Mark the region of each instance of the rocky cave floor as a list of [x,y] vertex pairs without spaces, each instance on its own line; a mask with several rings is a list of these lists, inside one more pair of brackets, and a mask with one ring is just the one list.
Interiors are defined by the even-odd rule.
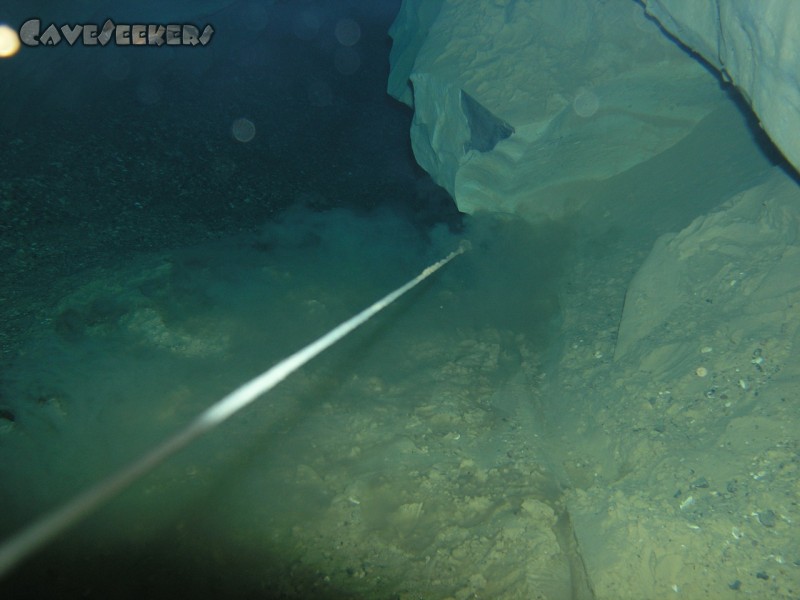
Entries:
[[[797,517],[798,472],[797,417],[785,384],[773,381],[792,358],[780,339],[728,339],[723,331],[717,338],[698,340],[696,355],[649,374],[612,357],[626,283],[644,256],[619,247],[596,259],[582,258],[571,264],[564,281],[561,359],[548,368],[525,335],[499,328],[391,331],[370,350],[389,357],[340,369],[335,361],[298,373],[275,400],[255,407],[248,417],[227,423],[223,435],[198,442],[199,450],[164,466],[126,496],[115,511],[76,535],[86,546],[55,579],[66,598],[83,584],[93,560],[114,548],[102,523],[125,521],[111,537],[137,559],[110,569],[119,585],[143,568],[150,576],[140,585],[156,596],[174,576],[175,561],[155,562],[156,548],[180,559],[181,572],[209,585],[277,597],[520,598],[734,597],[743,591],[753,597],[793,598],[800,583],[800,551],[793,530]],[[82,341],[119,336],[138,347],[165,350],[201,365],[232,365],[225,324],[197,314],[176,319],[157,313],[157,305],[123,300],[122,313],[80,323]],[[67,477],[89,445],[85,437],[109,435],[92,428],[117,423],[123,440],[152,420],[167,432],[202,408],[194,398],[208,382],[163,380],[163,398],[138,405],[139,419],[125,424],[127,406],[107,406],[104,418],[77,426],[70,420],[87,418],[85,411],[53,391],[41,408],[59,440],[84,439],[58,477]],[[96,271],[79,285],[72,279],[63,303],[87,302],[121,285],[147,290],[146,280],[163,281],[163,256],[145,258],[121,272]],[[337,292],[309,288],[292,290],[308,313],[338,303]],[[3,426],[3,446],[15,449],[25,421]],[[29,329],[30,340],[53,337],[52,321]],[[437,300],[446,303],[454,291],[434,288]],[[130,366],[118,363],[103,375],[110,378]],[[37,568],[35,563],[8,584],[24,580]],[[159,517],[153,512],[160,503],[176,505]],[[260,271],[268,280],[280,274]]]

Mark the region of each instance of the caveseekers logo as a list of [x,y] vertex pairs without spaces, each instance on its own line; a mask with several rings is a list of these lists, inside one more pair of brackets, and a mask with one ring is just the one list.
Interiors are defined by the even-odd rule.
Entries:
[[113,41],[116,46],[206,46],[210,41],[214,32],[212,25],[206,25],[201,31],[197,26],[190,24],[118,24],[109,19],[100,26],[95,24],[60,25],[51,24],[43,29],[41,19],[33,18],[23,23],[19,31],[19,40],[26,46],[56,46],[63,42],[71,46],[79,43],[85,46],[104,46]]

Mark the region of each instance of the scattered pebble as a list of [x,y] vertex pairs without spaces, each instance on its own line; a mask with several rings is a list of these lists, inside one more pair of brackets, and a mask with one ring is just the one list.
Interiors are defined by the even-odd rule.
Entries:
[[768,528],[773,528],[776,524],[776,513],[772,510],[768,510],[764,511],[760,511],[756,513],[757,519],[760,524]]

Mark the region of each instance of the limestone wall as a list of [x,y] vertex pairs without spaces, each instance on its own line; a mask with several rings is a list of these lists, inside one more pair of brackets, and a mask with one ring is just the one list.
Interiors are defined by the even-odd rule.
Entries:
[[800,72],[791,23],[800,23],[800,5],[777,1],[757,14],[763,3],[726,2],[721,9],[711,2],[686,3],[673,0],[649,0],[646,7],[631,0],[571,0],[570,4],[522,0],[511,2],[405,0],[391,32],[394,39],[389,92],[415,109],[411,137],[416,159],[454,198],[460,210],[470,213],[481,209],[519,214],[528,219],[555,218],[580,210],[594,182],[612,178],[676,145],[730,98],[720,86],[719,75],[668,37],[649,12],[743,90],[764,122],[766,129],[793,164],[800,164],[800,136],[792,135],[800,118],[796,72]]
[[795,168],[800,167],[800,96],[800,3],[793,0],[772,0],[768,2],[754,2],[750,0],[706,0],[702,2],[687,2],[683,0],[646,0],[646,10],[668,31],[711,64],[745,96],[769,136]]

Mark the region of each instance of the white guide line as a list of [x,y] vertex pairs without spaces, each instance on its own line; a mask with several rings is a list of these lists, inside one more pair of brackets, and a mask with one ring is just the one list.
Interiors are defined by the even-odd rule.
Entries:
[[62,532],[87,516],[170,456],[254,401],[279,383],[289,375],[372,317],[456,257],[471,248],[469,241],[462,241],[457,249],[444,258],[423,270],[419,275],[336,327],[315,341],[276,364],[265,372],[244,384],[208,408],[186,427],[131,464],[84,491],[68,502],[46,514],[0,544],[0,577],[6,574],[20,562],[48,543]]

